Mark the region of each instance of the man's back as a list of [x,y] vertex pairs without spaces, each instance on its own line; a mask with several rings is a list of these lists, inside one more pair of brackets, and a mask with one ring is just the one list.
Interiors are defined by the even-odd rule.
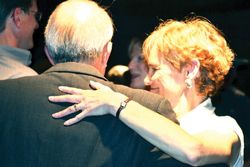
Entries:
[[63,109],[67,104],[60,105],[49,103],[47,99],[49,95],[59,94],[57,87],[61,85],[73,86],[81,88],[89,88],[89,79],[104,82],[105,79],[92,73],[77,73],[77,70],[72,72],[63,72],[63,69],[58,71],[55,67],[54,70],[39,76],[22,78],[15,80],[4,81],[0,82],[0,92],[3,98],[0,103],[0,112],[1,118],[0,125],[2,130],[0,134],[1,156],[1,166],[141,166],[140,163],[143,163],[143,156],[146,150],[150,150],[151,146],[136,134],[132,130],[128,128],[118,120],[109,115],[100,117],[87,118],[76,125],[69,127],[63,127],[63,120],[55,120],[50,116],[54,112]]

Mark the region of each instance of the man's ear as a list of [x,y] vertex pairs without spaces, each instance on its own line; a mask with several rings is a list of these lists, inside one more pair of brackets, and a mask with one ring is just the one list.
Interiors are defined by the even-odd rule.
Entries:
[[108,41],[105,45],[103,49],[103,57],[102,62],[103,64],[107,64],[108,61],[112,50],[112,42],[110,41]]
[[47,46],[44,46],[44,50],[47,57],[49,61],[52,65],[56,65],[55,64],[52,58],[51,57],[51,56],[48,50]]
[[198,74],[199,76],[199,73],[200,63],[198,59],[193,59],[189,64],[188,62],[188,66],[187,64],[185,68],[186,73],[186,77],[190,79],[194,79]]
[[21,23],[23,11],[21,8],[15,8],[12,13],[11,16],[11,18],[13,22],[17,29],[18,27],[18,30],[21,26]]

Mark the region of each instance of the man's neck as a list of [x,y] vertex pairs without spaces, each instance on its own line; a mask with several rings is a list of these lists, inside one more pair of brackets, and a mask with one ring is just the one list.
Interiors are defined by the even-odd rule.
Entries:
[[18,43],[16,39],[12,34],[5,31],[1,33],[0,34],[0,45],[4,45],[12,47],[19,48],[18,45]]
[[87,64],[89,64],[96,68],[103,76],[105,75],[106,65],[102,64],[100,60],[98,58],[94,61]]

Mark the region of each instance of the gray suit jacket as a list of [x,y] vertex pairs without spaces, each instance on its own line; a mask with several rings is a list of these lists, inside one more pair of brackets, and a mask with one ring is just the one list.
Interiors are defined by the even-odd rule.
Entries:
[[141,166],[144,162],[144,157],[149,154],[152,146],[114,117],[109,115],[97,117],[90,117],[73,126],[67,128],[63,126],[64,119],[59,119],[55,120],[50,116],[53,112],[58,111],[69,105],[65,103],[61,104],[55,104],[51,103],[46,99],[50,95],[62,94],[58,90],[58,86],[62,85],[78,87],[78,88],[89,89],[89,80],[101,82],[109,86],[116,91],[122,92],[133,99],[150,108],[174,119],[175,117],[167,100],[163,98],[145,91],[139,90],[134,90],[123,86],[115,85],[109,82],[91,66],[77,63],[63,63],[55,66],[39,76],[19,78],[19,79],[0,81],[0,92],[1,96],[0,105],[0,147],[0,166],[7,167],[23,166],[40,167],[48,167],[52,166],[57,167],[63,166],[67,167],[90,166],[127,166]]

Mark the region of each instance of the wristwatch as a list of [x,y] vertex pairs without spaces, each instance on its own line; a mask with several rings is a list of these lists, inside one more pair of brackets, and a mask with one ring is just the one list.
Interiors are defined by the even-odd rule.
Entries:
[[121,102],[119,107],[116,113],[116,118],[120,119],[119,118],[120,112],[125,108],[127,104],[127,103],[132,99],[128,98],[126,100]]

